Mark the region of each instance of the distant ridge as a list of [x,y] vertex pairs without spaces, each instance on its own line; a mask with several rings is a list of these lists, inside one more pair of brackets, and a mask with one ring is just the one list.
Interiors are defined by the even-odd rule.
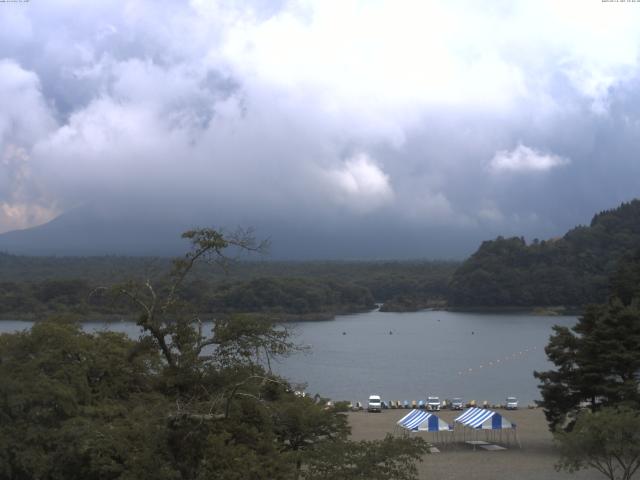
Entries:
[[0,235],[0,251],[13,254],[47,256],[78,256],[101,255],[172,256],[184,252],[185,244],[180,237],[180,233],[188,228],[188,225],[165,224],[157,221],[145,221],[144,218],[133,221],[129,218],[121,218],[106,215],[97,209],[81,208],[66,213],[45,224],[27,229],[8,232]]
[[268,258],[275,260],[370,260],[457,259],[466,258],[482,237],[477,233],[459,232],[443,228],[414,226],[400,234],[401,229],[406,227],[402,221],[387,221],[384,229],[376,216],[368,216],[362,223],[317,221],[311,217],[307,223],[282,215],[278,218],[260,215],[237,216],[222,206],[200,205],[197,210],[178,205],[164,207],[143,201],[120,202],[112,205],[87,205],[64,213],[49,223],[28,229],[0,234],[0,252],[22,255],[47,256],[165,256],[172,257],[184,254],[189,244],[180,237],[183,231],[199,227],[212,227],[232,231],[239,227],[253,227],[257,238],[271,240]]
[[481,306],[493,307],[510,306],[577,306],[606,301],[609,276],[615,271],[620,260],[640,249],[640,200],[635,199],[614,209],[602,211],[594,216],[589,226],[579,226],[567,232],[563,237],[545,241],[535,240],[528,245],[522,237],[502,238],[483,242],[476,252],[457,269],[450,284],[449,305],[462,307]]

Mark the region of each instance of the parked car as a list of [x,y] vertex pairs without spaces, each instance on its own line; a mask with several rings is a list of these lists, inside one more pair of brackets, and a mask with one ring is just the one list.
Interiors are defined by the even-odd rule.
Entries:
[[454,397],[448,401],[450,410],[463,410],[464,406],[464,404],[461,397]]
[[435,411],[439,411],[441,406],[440,402],[439,397],[435,396],[428,396],[427,399],[427,410]]
[[518,407],[518,401],[516,397],[511,396],[506,398],[506,403],[505,408],[508,410],[516,410]]
[[370,395],[368,401],[368,405],[367,410],[370,412],[381,412],[382,406],[382,401],[380,396],[378,395]]

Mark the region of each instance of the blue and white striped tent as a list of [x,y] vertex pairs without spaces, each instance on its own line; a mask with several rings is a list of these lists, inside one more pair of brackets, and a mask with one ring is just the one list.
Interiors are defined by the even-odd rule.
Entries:
[[463,426],[475,429],[490,430],[514,429],[515,425],[498,413],[492,410],[477,408],[474,407],[467,410],[453,420],[463,425]]
[[479,438],[480,432],[484,432],[485,441],[496,442],[502,442],[504,433],[506,442],[510,443],[510,437],[512,436],[515,442],[520,446],[517,434],[516,425],[505,418],[500,414],[491,410],[478,408],[474,407],[464,411],[461,415],[454,419],[454,423],[462,426],[463,442],[468,438],[465,432],[470,429],[470,434],[469,443],[474,443],[474,450]]
[[419,431],[434,432],[449,431],[453,429],[449,424],[442,420],[437,416],[425,410],[414,409],[398,421],[397,424],[406,429],[412,431]]

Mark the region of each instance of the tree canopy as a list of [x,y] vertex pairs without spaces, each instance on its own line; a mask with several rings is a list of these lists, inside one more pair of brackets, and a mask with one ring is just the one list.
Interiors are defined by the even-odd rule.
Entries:
[[184,284],[196,264],[207,259],[225,265],[227,248],[255,250],[261,248],[247,235],[225,235],[207,228],[186,233],[193,248],[184,258],[177,260],[164,281],[120,284],[107,289],[110,294],[127,298],[137,310],[142,335],[137,341],[112,332],[86,333],[76,324],[60,320],[37,323],[30,331],[0,335],[0,479],[129,479],[146,478],[169,479],[327,479],[416,478],[415,464],[427,450],[424,441],[393,438],[371,442],[351,442],[344,404],[328,406],[324,400],[298,396],[286,380],[273,374],[269,367],[271,358],[287,354],[296,347],[290,342],[287,330],[256,316],[223,316],[214,320],[211,331],[204,331],[199,312],[182,295]]
[[[458,264],[451,262],[294,262],[254,261],[248,258],[233,263],[227,275],[205,262],[197,262],[182,286],[181,297],[201,313],[228,314],[240,313],[267,314],[281,321],[296,319],[310,320],[331,318],[335,315],[371,310],[377,302],[385,302],[388,308],[398,310],[426,308],[446,298],[448,280]],[[132,304],[120,298],[92,294],[98,286],[132,280],[136,283],[144,283],[147,279],[163,280],[162,273],[172,267],[165,259],[153,259],[109,257],[78,258],[20,257],[0,253],[0,318],[39,320],[51,315],[75,315],[81,319],[133,318],[136,312]]]
[[557,369],[533,373],[541,382],[542,405],[550,428],[560,446],[561,458],[558,468],[573,471],[585,468],[594,468],[612,480],[629,479],[640,466],[640,376],[640,297],[638,287],[640,276],[640,250],[622,260],[610,283],[610,297],[607,303],[590,306],[573,328],[556,326],[546,349],[547,356]]
[[504,238],[483,242],[477,251],[456,270],[450,283],[449,304],[456,306],[551,306],[562,305],[580,307],[590,303],[606,301],[608,290],[608,278],[614,273],[620,260],[634,251],[640,243],[640,200],[636,199],[615,209],[602,212],[594,216],[589,226],[580,226],[573,229],[560,238],[540,241],[535,238],[529,245],[523,237]]
[[624,405],[640,407],[639,379],[640,363],[640,298],[637,294],[637,281],[640,276],[640,255],[636,253],[623,259],[616,273],[612,276],[610,297],[607,303],[589,306],[573,328],[556,326],[545,350],[550,361],[555,365],[557,369],[544,372],[535,372],[535,376],[541,381],[540,389],[547,418],[552,431],[572,423],[580,409],[586,406],[593,411],[603,406]]
[[560,432],[555,436],[560,448],[561,458],[557,468],[573,472],[586,468],[594,468],[611,480],[629,480],[640,467],[640,411],[627,408],[616,408],[608,407],[594,413],[588,410],[581,411],[571,432]]

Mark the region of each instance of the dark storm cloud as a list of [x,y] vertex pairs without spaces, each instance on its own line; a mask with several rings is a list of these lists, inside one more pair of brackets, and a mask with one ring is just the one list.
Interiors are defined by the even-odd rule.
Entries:
[[638,11],[619,12],[604,4],[541,2],[494,3],[496,8],[482,10],[473,2],[256,2],[92,2],[35,3],[2,7],[0,19],[0,152],[0,231],[29,226],[84,205],[110,210],[115,216],[222,225],[254,224],[294,256],[460,256],[472,250],[480,239],[506,233],[545,238],[590,219],[593,212],[637,196],[640,96]]

